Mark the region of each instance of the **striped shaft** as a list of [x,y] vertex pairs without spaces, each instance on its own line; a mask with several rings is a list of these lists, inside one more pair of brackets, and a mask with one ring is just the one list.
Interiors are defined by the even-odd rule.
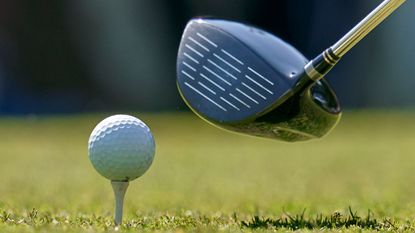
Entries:
[[336,43],[310,62],[305,66],[305,70],[308,76],[314,81],[316,81],[324,77],[343,56],[360,41],[364,38],[375,28],[404,3],[407,0],[385,0],[375,9],[358,24]]

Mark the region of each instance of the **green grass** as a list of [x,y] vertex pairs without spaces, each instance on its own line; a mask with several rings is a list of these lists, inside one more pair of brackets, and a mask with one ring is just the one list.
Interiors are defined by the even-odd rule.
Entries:
[[[149,171],[141,178],[131,183],[126,196],[124,225],[119,230],[134,232],[140,231],[199,232],[255,232],[300,230],[309,232],[332,231],[340,232],[383,231],[415,231],[415,112],[368,112],[346,112],[339,126],[326,138],[305,143],[291,144],[237,135],[219,130],[203,122],[191,114],[135,114],[149,124],[154,134],[157,146],[155,160]],[[0,232],[98,232],[115,230],[112,222],[113,198],[110,183],[95,172],[87,158],[87,142],[91,130],[105,115],[85,115],[81,116],[10,118],[0,118]]]

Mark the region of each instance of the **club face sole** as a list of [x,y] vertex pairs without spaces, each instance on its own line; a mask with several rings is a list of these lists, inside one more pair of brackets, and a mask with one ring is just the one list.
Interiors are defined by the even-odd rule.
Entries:
[[252,136],[274,139],[282,141],[291,142],[306,141],[323,137],[329,133],[335,128],[341,118],[342,111],[337,98],[334,92],[328,83],[323,79],[310,87],[290,98],[281,105],[264,115],[250,122],[237,125],[216,125],[230,131]]

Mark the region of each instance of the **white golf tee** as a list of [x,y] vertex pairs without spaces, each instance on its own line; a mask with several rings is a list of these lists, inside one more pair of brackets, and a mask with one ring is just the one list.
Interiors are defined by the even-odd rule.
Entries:
[[117,226],[122,224],[123,211],[123,207],[124,197],[129,184],[129,182],[127,181],[111,181],[111,184],[114,192],[115,198],[115,219],[114,217],[115,225],[117,225]]

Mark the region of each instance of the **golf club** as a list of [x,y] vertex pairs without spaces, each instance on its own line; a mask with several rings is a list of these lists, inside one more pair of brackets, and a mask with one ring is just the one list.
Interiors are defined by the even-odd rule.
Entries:
[[355,27],[335,44],[327,49],[313,60],[309,61],[296,49],[282,40],[260,29],[240,23],[225,20],[201,18],[194,19],[189,22],[183,34],[178,54],[177,65],[177,83],[180,94],[188,106],[199,116],[215,126],[229,130],[254,136],[273,138],[285,141],[303,141],[324,136],[334,128],[341,116],[341,109],[334,91],[323,78],[353,46],[360,41],[400,6],[406,0],[385,0]]

